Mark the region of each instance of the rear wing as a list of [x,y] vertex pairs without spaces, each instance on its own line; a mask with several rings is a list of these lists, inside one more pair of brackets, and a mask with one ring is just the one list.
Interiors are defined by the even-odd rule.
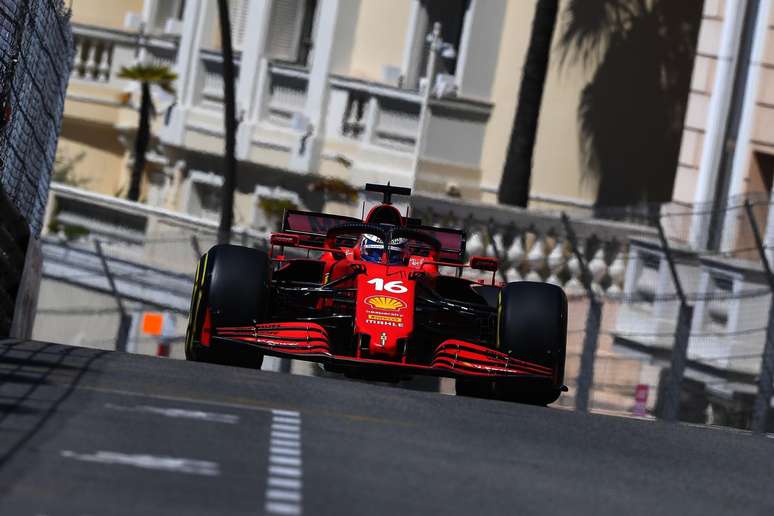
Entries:
[[461,230],[452,229],[418,225],[419,226],[409,225],[414,229],[426,233],[435,238],[440,242],[441,246],[439,257],[439,261],[451,263],[459,263],[461,264],[465,262],[466,236],[465,232]]
[[308,246],[323,246],[328,230],[333,227],[343,224],[350,223],[362,223],[361,219],[345,216],[314,212],[310,212],[295,210],[286,210],[284,216],[282,228],[282,232],[291,234],[298,235],[300,239],[300,244]]
[[[295,210],[286,210],[283,221],[282,232],[299,236],[301,245],[317,247],[323,247],[328,229],[342,224],[355,223],[363,223],[360,219],[346,216]],[[464,231],[460,230],[427,226],[422,226],[418,219],[407,219],[408,227],[428,234],[438,240],[441,244],[440,261],[452,263],[464,263],[465,259],[466,235]],[[345,246],[351,246],[356,243],[356,239],[348,239],[344,237],[340,243]]]

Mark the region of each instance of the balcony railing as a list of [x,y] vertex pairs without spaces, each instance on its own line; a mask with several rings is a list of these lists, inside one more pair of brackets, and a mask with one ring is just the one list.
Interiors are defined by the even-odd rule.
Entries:
[[[328,119],[340,121],[335,125],[327,127],[328,137],[340,138],[347,141],[354,141],[377,147],[413,152],[418,137],[421,106],[421,96],[416,92],[341,76],[331,76],[329,83],[331,87]],[[271,63],[267,68],[267,88],[260,111],[264,122],[282,127],[289,127],[295,113],[303,113],[308,81],[308,69],[276,63]]]
[[335,76],[331,78],[332,98],[338,99],[338,104],[334,103],[333,107],[341,110],[341,125],[338,129],[340,137],[358,141],[365,144],[413,152],[418,137],[422,97],[418,93],[387,86],[352,79],[340,76]]
[[267,122],[288,128],[295,113],[303,113],[306,96],[308,80],[308,71],[302,68],[272,64],[267,69],[267,91],[263,98],[264,105],[259,109],[262,116]]
[[[566,237],[566,230],[558,213],[534,211],[467,201],[428,194],[412,196],[412,214],[431,225],[464,228],[468,233],[467,252],[469,256],[478,255],[497,256],[501,262],[500,279],[508,281],[544,281],[563,287],[569,296],[584,296],[585,292],[581,279],[582,271]],[[614,297],[622,295],[629,249],[629,239],[632,235],[655,236],[653,228],[594,219],[585,218],[576,220],[572,224],[591,273],[592,288],[599,294]]]
[[[72,241],[72,245],[84,244],[91,249],[93,239],[100,239],[113,257],[145,264],[149,266],[182,273],[190,272],[192,263],[203,252],[216,243],[218,222],[202,217],[198,217],[96,193],[54,182],[50,188],[49,207],[49,218],[46,222],[48,234],[55,234]],[[232,236],[235,243],[263,247],[268,236],[267,232],[237,226],[233,228]]]
[[163,38],[146,36],[139,33],[134,33],[79,24],[73,24],[73,30],[75,46],[75,54],[72,72],[72,78],[83,81],[103,83],[113,83],[122,66],[131,66],[140,56],[147,63],[173,67],[176,59],[178,44],[177,38]]

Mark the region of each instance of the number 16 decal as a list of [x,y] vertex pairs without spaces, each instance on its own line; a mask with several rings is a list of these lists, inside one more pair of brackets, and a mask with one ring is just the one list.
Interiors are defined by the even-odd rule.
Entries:
[[386,291],[390,293],[397,294],[407,293],[409,289],[404,285],[402,281],[392,281],[385,283],[383,278],[374,278],[366,283],[374,285],[374,291]]

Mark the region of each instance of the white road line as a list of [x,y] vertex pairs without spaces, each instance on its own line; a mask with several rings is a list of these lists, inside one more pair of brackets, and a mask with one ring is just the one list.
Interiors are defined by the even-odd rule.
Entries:
[[279,424],[273,423],[270,430],[275,431],[298,432],[300,429],[300,423],[294,424]]
[[291,448],[282,446],[278,446],[272,441],[269,451],[271,455],[283,455],[290,456],[299,457],[301,453],[300,448]]
[[113,410],[154,414],[166,417],[192,419],[201,421],[231,424],[237,424],[239,421],[239,416],[230,414],[216,413],[202,411],[173,408],[169,408],[144,405],[127,406],[123,405],[117,405],[110,403],[106,403],[105,408]]
[[300,419],[291,417],[284,416],[277,416],[275,415],[272,420],[273,423],[284,424],[296,424],[296,425],[300,424]]
[[91,454],[82,454],[67,450],[62,450],[61,457],[87,462],[130,466],[144,469],[161,470],[171,472],[210,476],[218,476],[220,472],[219,465],[214,462],[171,457],[136,454],[126,454],[115,452],[101,451]]
[[282,433],[284,432],[289,433],[293,433],[298,435],[300,431],[300,426],[280,425],[272,425],[271,430],[272,434],[277,433]]
[[294,502],[301,502],[301,493],[297,490],[289,490],[269,489],[266,493],[266,498],[269,500],[287,501]]
[[270,454],[270,463],[284,466],[288,466],[301,467],[301,457],[287,457],[289,456]]
[[268,482],[268,487],[288,488],[300,490],[302,484],[301,480],[287,478],[273,477],[269,477]]
[[301,506],[297,504],[282,503],[274,502],[267,502],[265,508],[266,512],[271,514],[288,515],[301,515]]
[[295,433],[276,431],[271,431],[271,437],[274,438],[292,440],[300,440],[300,433]]
[[289,440],[285,439],[271,438],[271,444],[277,446],[291,448],[300,448],[300,441],[297,439]]
[[271,409],[272,415],[281,417],[283,416],[287,417],[291,417],[295,419],[300,419],[300,413],[296,411],[285,410],[275,409]]
[[283,410],[272,410],[272,418],[270,435],[268,475],[265,496],[265,510],[266,514],[289,515],[302,515],[302,479],[301,434],[301,418],[298,412]]
[[271,465],[269,468],[269,474],[284,477],[301,478],[302,472],[300,468]]

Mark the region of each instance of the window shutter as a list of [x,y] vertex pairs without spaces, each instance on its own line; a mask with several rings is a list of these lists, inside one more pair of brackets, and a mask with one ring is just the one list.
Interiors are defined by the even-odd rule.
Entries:
[[303,20],[305,0],[274,0],[272,10],[270,24],[268,49],[267,53],[270,59],[289,61],[294,62],[298,60],[300,33]]
[[247,13],[250,0],[230,0],[229,7],[229,11],[231,25],[232,45],[235,50],[242,50],[247,22]]

